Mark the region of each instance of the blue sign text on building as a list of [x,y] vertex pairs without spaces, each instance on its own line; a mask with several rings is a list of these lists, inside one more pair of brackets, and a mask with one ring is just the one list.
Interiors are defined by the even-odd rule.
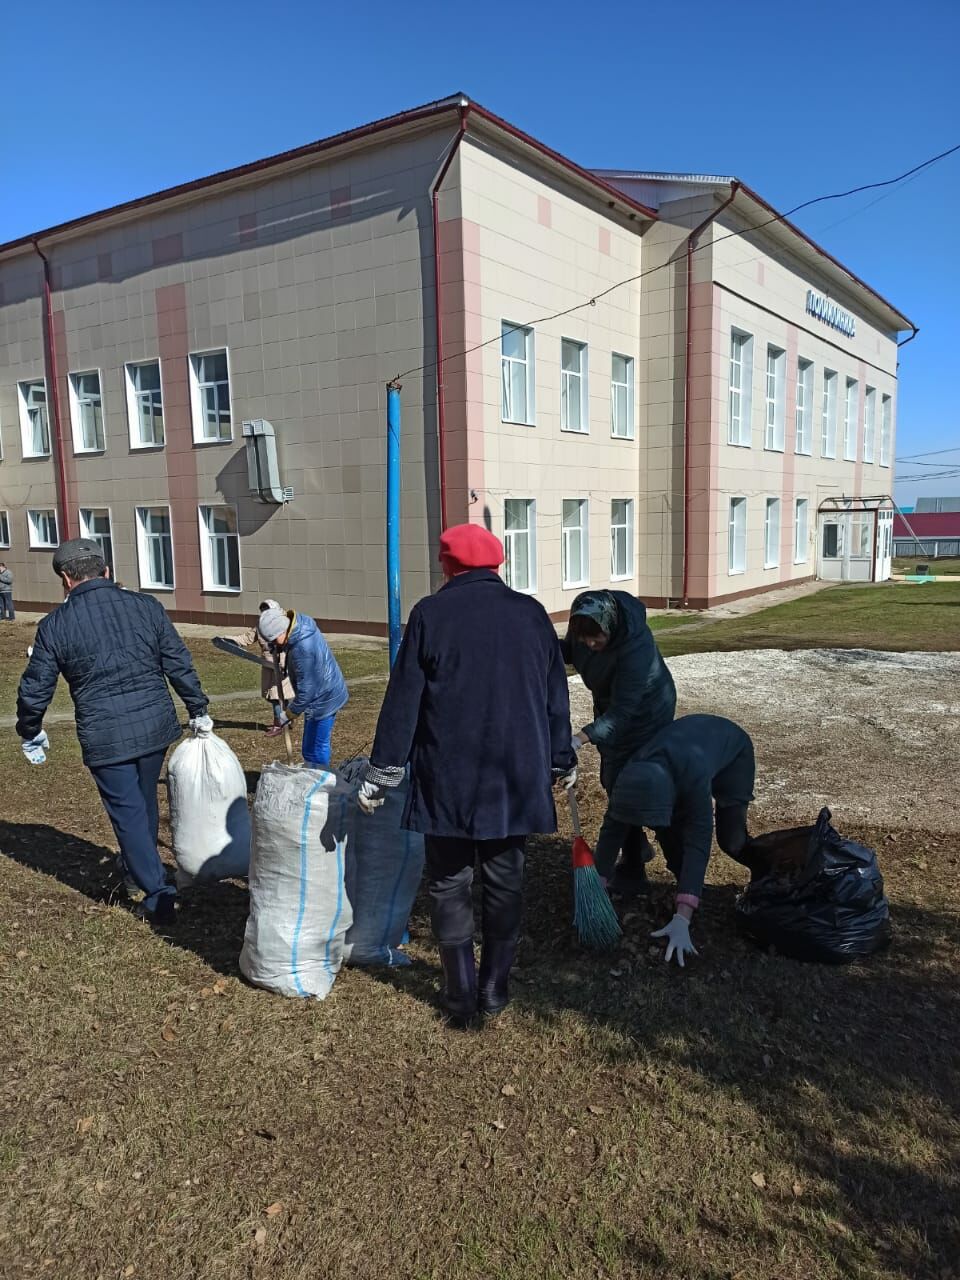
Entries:
[[851,337],[855,336],[855,318],[824,296],[816,293],[812,290],[808,290],[806,301],[806,312],[820,319],[830,326]]

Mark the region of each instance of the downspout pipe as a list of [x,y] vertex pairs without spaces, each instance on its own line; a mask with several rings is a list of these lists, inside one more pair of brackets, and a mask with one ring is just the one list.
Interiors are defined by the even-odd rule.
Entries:
[[46,381],[49,387],[53,444],[56,480],[59,536],[62,542],[71,537],[70,511],[68,502],[59,390],[59,383],[54,332],[51,275],[50,262],[36,239],[31,242],[43,265],[44,325],[44,348]]
[[443,334],[441,307],[441,283],[439,197],[441,188],[447,173],[457,154],[466,131],[470,105],[463,101],[459,107],[460,115],[458,131],[431,191],[432,205],[434,260],[436,368],[437,422],[441,532],[448,527],[448,515],[446,472],[446,437]]
[[682,604],[685,608],[688,604],[689,570],[690,566],[690,528],[691,494],[690,470],[691,402],[692,381],[691,366],[692,339],[691,324],[692,302],[692,259],[702,232],[734,201],[741,185],[737,180],[731,183],[729,197],[692,230],[686,242],[686,305],[685,372],[683,494],[684,509],[683,518]]

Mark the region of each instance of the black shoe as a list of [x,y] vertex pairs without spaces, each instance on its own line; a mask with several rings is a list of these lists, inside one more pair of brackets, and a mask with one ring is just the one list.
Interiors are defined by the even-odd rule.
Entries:
[[440,994],[440,1006],[449,1024],[458,1029],[465,1029],[474,1025],[477,1017],[477,974],[472,940],[455,946],[440,946],[439,951],[444,977],[444,986]]
[[166,893],[157,899],[157,903],[153,911],[149,911],[139,903],[135,913],[153,927],[164,928],[171,926],[176,923],[176,908],[177,898],[175,894]]
[[478,1007],[481,1013],[488,1018],[496,1017],[505,1010],[509,1003],[509,976],[517,951],[517,940],[494,940],[485,938],[482,946],[479,976]]
[[628,866],[621,862],[615,869],[609,887],[610,895],[629,900],[650,894],[651,886],[642,863],[638,866],[632,865]]

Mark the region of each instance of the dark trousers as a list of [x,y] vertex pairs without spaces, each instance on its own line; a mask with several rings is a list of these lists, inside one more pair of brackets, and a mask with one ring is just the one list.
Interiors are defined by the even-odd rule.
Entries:
[[[722,851],[734,860],[753,871],[754,860],[749,852],[749,839],[747,827],[748,806],[743,803],[722,806],[717,805],[715,811],[715,826],[717,843]],[[668,868],[675,877],[679,878],[684,853],[680,827],[656,828],[657,839],[664,853]]]
[[435,939],[440,946],[457,946],[473,939],[474,931],[472,888],[475,864],[478,870],[482,892],[482,931],[485,940],[515,941],[520,933],[525,837],[481,841],[427,835],[425,839],[426,869],[431,907],[431,920]]
[[[627,874],[634,877],[646,877],[645,864],[652,855],[649,843],[642,827],[629,827],[623,837],[621,849],[623,867]],[[618,759],[614,761],[601,759],[600,780],[609,799],[617,778],[628,758]]]
[[0,591],[0,620],[8,619],[15,620],[15,611],[13,597],[12,593],[8,591]]
[[161,896],[176,893],[168,881],[157,848],[159,821],[157,789],[166,749],[127,762],[90,768],[120,846],[121,858],[126,871],[144,893],[144,908],[150,912],[154,911]]

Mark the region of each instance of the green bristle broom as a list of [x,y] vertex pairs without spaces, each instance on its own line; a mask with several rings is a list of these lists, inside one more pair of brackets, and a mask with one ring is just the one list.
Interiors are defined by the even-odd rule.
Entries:
[[574,903],[574,926],[582,943],[592,949],[612,949],[622,937],[622,931],[618,918],[596,867],[590,847],[582,837],[575,791],[571,786],[567,791],[574,836],[572,852]]

